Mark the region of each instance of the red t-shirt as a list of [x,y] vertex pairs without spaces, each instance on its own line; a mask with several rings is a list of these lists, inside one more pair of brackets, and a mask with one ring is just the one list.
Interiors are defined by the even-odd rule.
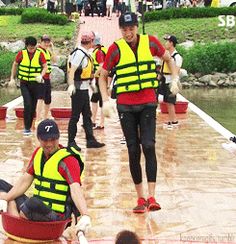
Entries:
[[[156,102],[156,97],[155,90],[152,88],[146,88],[148,89],[144,89],[137,92],[130,92],[118,94],[117,98],[117,102],[118,104],[131,105],[136,105]],[[103,67],[105,70],[110,71],[118,64],[120,57],[119,48],[114,42],[109,48],[104,62]],[[152,56],[162,57],[163,56],[165,52],[165,48],[163,46],[157,38],[153,36],[149,36],[149,45]],[[139,41],[139,34],[138,37],[138,42],[136,47],[131,47],[134,53],[137,53],[137,49]]]
[[[43,78],[48,80],[50,78],[50,74],[48,73],[46,73],[43,77]],[[40,45],[39,44],[39,48],[44,49],[42,50],[47,51]],[[42,53],[45,58],[46,60],[46,58],[43,53]]]
[[[78,162],[76,158],[72,156],[69,156],[65,158],[59,163],[59,167],[58,170],[62,177],[65,178],[65,179],[69,185],[76,182],[80,184],[81,183],[80,176],[80,167]],[[34,172],[33,161],[37,151],[38,151],[40,147],[39,147],[34,151],[28,166],[26,172],[31,175],[34,176]],[[63,148],[63,146],[59,144],[60,148]]]
[[99,48],[97,52],[96,53],[96,57],[95,55],[96,61],[99,63],[97,64],[101,64],[104,63],[105,59],[105,55],[106,56],[104,52],[100,49]]

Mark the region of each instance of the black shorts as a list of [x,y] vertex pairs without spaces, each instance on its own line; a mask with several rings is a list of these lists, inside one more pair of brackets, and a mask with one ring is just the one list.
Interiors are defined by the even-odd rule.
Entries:
[[164,99],[163,98],[164,102],[174,104],[176,104],[176,95],[173,95],[170,90],[170,84],[166,84],[164,80],[163,80],[159,82],[161,83],[160,84],[158,88],[158,94],[159,94],[163,95]]
[[102,101],[101,93],[99,92],[95,93],[93,93],[91,97],[91,101],[92,103],[96,103],[99,102],[99,107],[102,107],[103,104]]
[[47,105],[51,104],[51,84],[50,79],[45,79],[44,86],[44,103]]
[[22,211],[27,218],[28,219],[32,221],[44,221],[42,222],[56,221],[63,220],[65,216],[61,216],[54,211],[50,208],[45,205],[41,200],[36,197],[32,197],[27,199],[26,199],[20,207],[20,211]]
[[43,84],[39,83],[37,84],[38,86],[38,94],[37,98],[39,99],[43,99],[45,104],[51,104],[51,86],[50,79],[45,79]]

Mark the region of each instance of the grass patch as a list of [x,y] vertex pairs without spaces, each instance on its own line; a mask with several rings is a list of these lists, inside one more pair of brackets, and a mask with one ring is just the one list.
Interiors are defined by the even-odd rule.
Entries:
[[75,23],[71,22],[64,26],[47,24],[40,24],[36,23],[32,24],[23,24],[20,22],[21,18],[20,16],[0,16],[0,41],[15,41],[21,39],[23,39],[28,36],[33,36],[39,39],[43,34],[47,34],[51,36],[52,37],[54,42],[60,42],[66,39],[72,39],[75,28]]
[[[165,20],[158,21],[145,23],[145,29],[146,33],[158,36],[161,42],[164,42],[163,38],[165,34],[172,34],[176,35],[180,43],[187,40],[191,40],[198,43],[201,42],[212,42],[221,40],[234,39],[236,38],[236,25],[232,28],[228,29],[222,27],[218,27],[219,21],[217,17],[212,18],[200,18],[196,19],[188,18],[177,19]],[[140,22],[139,28],[141,34],[142,31],[142,24]]]
[[0,49],[0,79],[2,79],[6,78],[10,76],[12,64],[15,57],[15,54],[11,52]]

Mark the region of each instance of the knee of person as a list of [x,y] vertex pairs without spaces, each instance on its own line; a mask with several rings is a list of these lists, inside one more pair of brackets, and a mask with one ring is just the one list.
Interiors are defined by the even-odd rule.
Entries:
[[30,198],[26,201],[25,202],[26,207],[31,211],[40,213],[41,214],[48,214],[50,212],[50,208],[47,207],[42,201],[35,197],[32,197]]
[[127,141],[127,146],[130,154],[131,153],[136,153],[139,148],[139,144],[135,141]]
[[147,141],[142,143],[142,147],[144,151],[150,151],[154,149],[155,149],[155,142],[153,141]]
[[72,114],[70,121],[70,122],[75,123],[77,123],[79,120],[80,116],[78,115],[74,115]]
[[24,110],[29,110],[27,111],[31,110],[32,106],[32,103],[28,102],[24,102]]
[[9,183],[2,179],[0,179],[0,191],[4,192],[8,192],[12,187]]
[[45,101],[45,105],[50,105],[51,103],[51,98],[46,100]]

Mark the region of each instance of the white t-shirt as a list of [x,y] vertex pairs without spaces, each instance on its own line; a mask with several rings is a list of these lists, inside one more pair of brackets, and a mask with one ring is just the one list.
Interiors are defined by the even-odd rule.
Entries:
[[[180,68],[182,67],[182,64],[183,60],[181,55],[175,50],[171,55],[172,57],[174,56],[174,58],[173,58],[177,67]],[[165,84],[171,83],[172,77],[171,75],[164,75],[166,79],[165,83],[167,83]],[[176,53],[177,53],[175,56],[173,55]]]
[[[89,56],[88,50],[80,46],[79,45],[78,50],[76,50],[71,56],[70,54],[69,59],[68,57],[70,63],[77,68],[79,67],[84,68],[88,65],[88,58],[85,54],[85,53]],[[90,79],[88,80],[83,81],[80,87],[80,90],[85,90],[89,89],[90,85]]]

